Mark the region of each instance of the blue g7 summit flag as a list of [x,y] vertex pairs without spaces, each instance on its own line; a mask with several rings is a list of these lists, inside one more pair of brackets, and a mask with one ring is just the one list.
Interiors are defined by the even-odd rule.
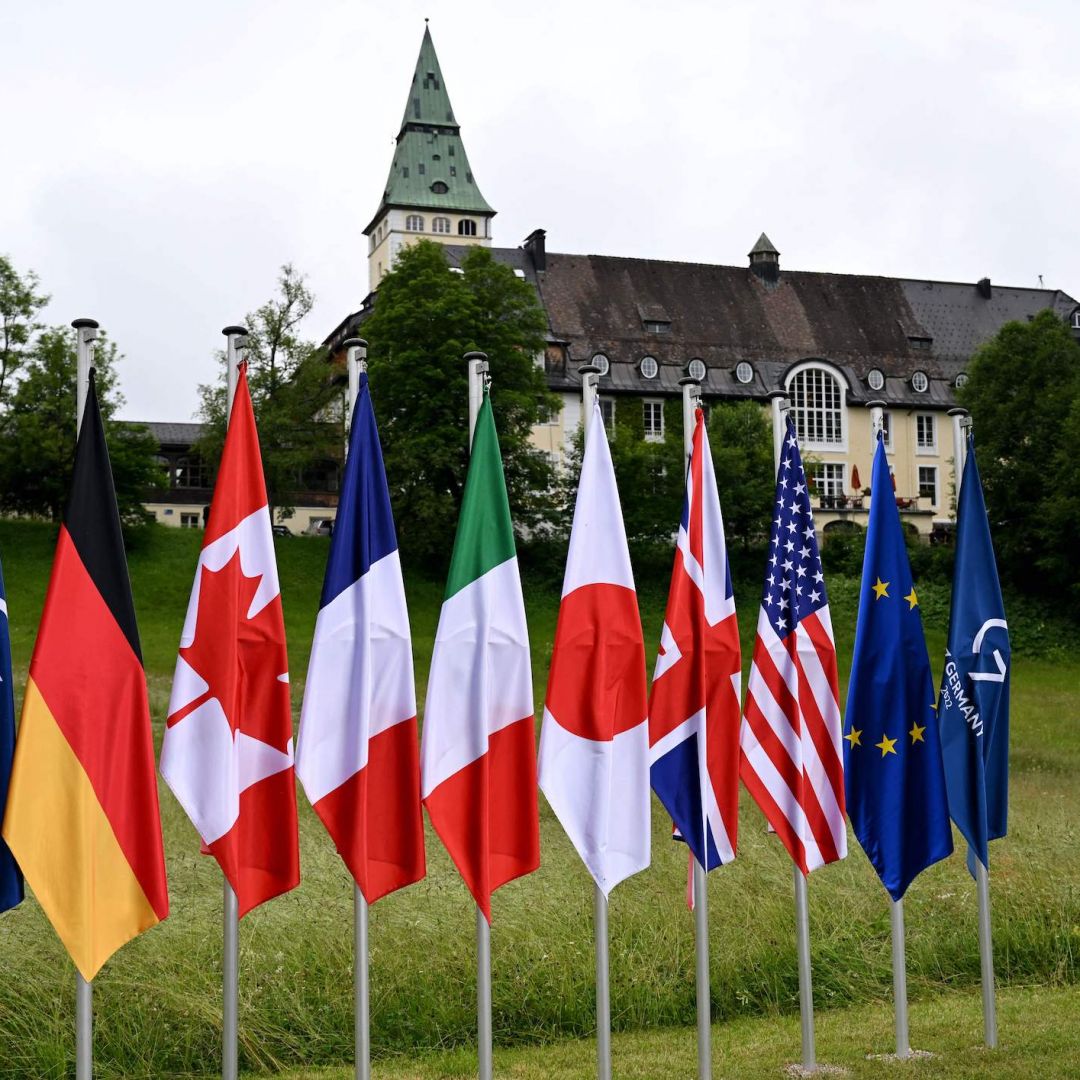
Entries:
[[974,872],[971,854],[988,867],[988,841],[1006,835],[1009,722],[1010,650],[1007,625],[973,442],[969,436],[968,453],[959,496],[956,553],[948,642],[940,695],[939,718],[950,814],[970,846],[969,868]]
[[910,883],[926,867],[948,856],[953,851],[930,664],[884,446],[879,437],[872,474],[872,495],[855,644],[844,722],[844,745],[847,811],[858,839],[893,900],[901,899]]
[[[2,571],[0,569],[0,818],[1,822],[6,804],[13,757],[15,734],[13,689],[7,603]],[[22,875],[6,842],[0,836],[0,912],[12,907],[23,899],[24,892]]]

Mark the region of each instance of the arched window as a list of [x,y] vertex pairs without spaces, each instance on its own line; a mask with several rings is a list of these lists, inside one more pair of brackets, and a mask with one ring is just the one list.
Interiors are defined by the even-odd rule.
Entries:
[[438,216],[432,219],[432,231],[437,234],[449,234],[451,230],[451,226],[450,219],[446,217]]
[[477,234],[476,223],[474,220],[465,218],[459,221],[458,226],[458,234],[464,236],[474,236]]
[[813,364],[801,368],[789,377],[787,386],[798,437],[801,443],[815,447],[839,447],[845,444],[844,414],[845,388],[833,372],[823,365]]
[[420,215],[411,214],[406,217],[406,231],[420,232],[424,231],[424,218]]

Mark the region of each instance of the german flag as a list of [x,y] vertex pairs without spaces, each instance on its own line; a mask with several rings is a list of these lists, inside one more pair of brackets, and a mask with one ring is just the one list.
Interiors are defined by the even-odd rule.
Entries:
[[114,487],[94,378],[91,372],[66,518],[61,528],[43,614],[30,667],[2,831],[31,888],[83,977],[90,981],[119,946],[167,917],[168,901],[147,692]]

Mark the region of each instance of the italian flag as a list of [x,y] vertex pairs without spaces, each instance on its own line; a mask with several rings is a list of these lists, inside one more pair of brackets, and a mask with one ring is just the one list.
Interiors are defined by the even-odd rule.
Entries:
[[427,689],[421,749],[422,795],[433,825],[486,918],[491,919],[491,893],[502,885],[539,867],[539,831],[530,650],[514,540],[500,452],[489,398],[486,392],[478,417],[444,602],[439,620]]

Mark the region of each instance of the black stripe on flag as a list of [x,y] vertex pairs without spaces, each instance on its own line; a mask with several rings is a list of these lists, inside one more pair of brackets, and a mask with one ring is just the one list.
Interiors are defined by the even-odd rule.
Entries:
[[142,659],[112,472],[97,395],[95,371],[91,370],[82,423],[76,449],[72,485],[64,523],[88,573],[141,664]]

